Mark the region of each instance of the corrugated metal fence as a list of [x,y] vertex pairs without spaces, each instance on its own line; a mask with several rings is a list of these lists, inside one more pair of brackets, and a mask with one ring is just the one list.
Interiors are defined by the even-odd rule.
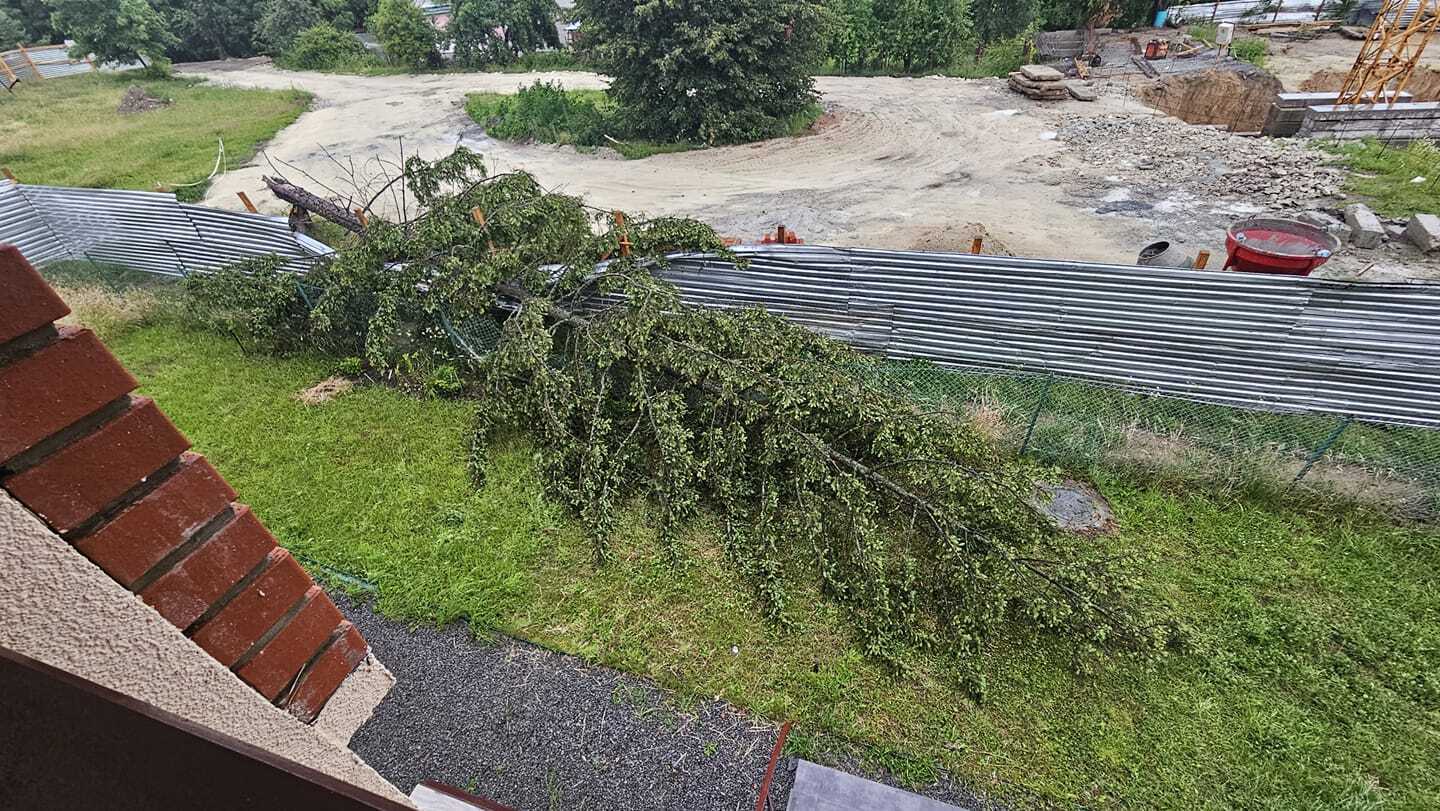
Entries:
[[1185,23],[1216,22],[1241,22],[1249,24],[1299,22],[1337,18],[1345,12],[1347,5],[1339,0],[1286,0],[1276,3],[1264,3],[1257,0],[1222,0],[1221,2],[1201,3],[1173,6],[1169,10],[1169,15],[1172,20]]
[[1089,381],[1134,392],[1251,409],[1337,415],[1365,422],[1440,428],[1440,286],[1343,283],[1323,280],[955,254],[937,254],[796,246],[739,249],[749,263],[743,270],[711,257],[676,257],[666,275],[691,303],[717,307],[760,306],[865,349],[895,358],[925,359],[952,368],[1005,371]]
[[178,203],[173,195],[133,191],[66,188],[26,185],[0,180],[0,244],[15,244],[36,264],[61,259],[82,259],[124,265],[156,274],[180,276],[190,272],[212,271],[241,259],[273,254],[288,258],[291,271],[307,271],[316,257],[331,253],[326,245],[291,232],[284,218],[219,210]]
[[93,72],[97,69],[90,59],[79,60],[71,58],[68,47],[63,45],[48,45],[17,49],[0,53],[0,74],[11,80],[34,81],[38,79],[48,79]]

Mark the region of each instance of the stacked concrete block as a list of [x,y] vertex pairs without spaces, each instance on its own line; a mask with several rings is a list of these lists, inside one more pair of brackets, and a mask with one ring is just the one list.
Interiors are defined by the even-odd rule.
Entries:
[[1071,97],[1071,92],[1064,81],[1064,74],[1053,68],[1040,65],[1025,65],[1018,71],[1009,74],[1009,85],[1011,89],[1032,99],[1051,101],[1067,99]]
[[245,505],[235,502],[235,492],[149,398],[133,395],[137,382],[89,330],[55,325],[70,310],[13,246],[0,249],[0,486],[85,556],[267,699],[309,723],[369,652],[363,638]]
[[[1263,129],[1263,134],[1272,137],[1290,137],[1298,134],[1312,106],[1333,105],[1338,101],[1339,96],[1338,92],[1310,92],[1308,93],[1279,93],[1272,105]],[[1394,103],[1401,104],[1409,104],[1415,101],[1413,94],[1405,92],[1398,95],[1390,94]]]
[[1424,102],[1369,105],[1313,105],[1307,108],[1305,118],[1296,134],[1300,136],[1344,140],[1375,138],[1391,143],[1406,143],[1417,140],[1440,137],[1440,102]]

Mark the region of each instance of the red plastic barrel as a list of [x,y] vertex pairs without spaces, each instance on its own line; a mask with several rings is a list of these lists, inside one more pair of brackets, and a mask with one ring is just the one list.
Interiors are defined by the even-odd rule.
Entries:
[[1340,247],[1339,240],[1333,235],[1319,228],[1297,221],[1268,218],[1258,218],[1239,222],[1230,228],[1227,235],[1228,259],[1225,270],[1234,269],[1244,272],[1300,276],[1307,276],[1328,261]]

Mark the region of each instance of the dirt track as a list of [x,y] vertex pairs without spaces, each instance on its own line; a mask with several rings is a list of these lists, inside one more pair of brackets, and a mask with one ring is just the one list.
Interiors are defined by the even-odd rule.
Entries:
[[[545,145],[519,145],[489,140],[461,109],[466,92],[509,92],[542,78],[573,88],[602,88],[605,80],[590,73],[464,74],[375,78],[281,71],[259,60],[182,66],[182,72],[225,84],[306,90],[316,95],[315,108],[278,136],[265,150],[276,167],[298,183],[316,184],[282,160],[341,192],[352,193],[344,179],[352,158],[360,174],[376,174],[376,159],[397,159],[402,136],[406,153],[437,157],[462,143],[486,154],[495,170],[528,169],[550,188],[583,195],[597,205],[647,213],[689,215],[708,221],[723,233],[752,240],[783,222],[810,242],[905,248],[968,250],[977,223],[989,230],[992,246],[1003,245],[1013,253],[1130,262],[1147,238],[1145,225],[1122,217],[1099,217],[1064,200],[1064,183],[1082,169],[1053,138],[1057,115],[1065,110],[1142,112],[1135,102],[1112,96],[1095,105],[1067,102],[1043,107],[1007,91],[1000,82],[951,79],[821,78],[818,83],[830,116],[815,134],[805,137],[625,161],[606,149],[592,155]],[[265,192],[259,177],[272,170],[263,155],[251,167],[233,170],[213,185],[207,204],[237,209],[236,191],[246,191],[267,210],[279,212],[283,207]],[[346,163],[344,171],[325,152]]]

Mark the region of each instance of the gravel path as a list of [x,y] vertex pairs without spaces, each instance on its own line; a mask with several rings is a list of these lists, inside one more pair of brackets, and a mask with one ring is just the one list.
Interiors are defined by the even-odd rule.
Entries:
[[[352,749],[406,794],[423,778],[473,791],[523,811],[628,809],[641,808],[699,811],[753,808],[778,729],[755,721],[724,701],[682,708],[652,682],[507,639],[492,643],[474,640],[463,625],[411,629],[377,615],[369,606],[335,594],[333,599],[366,636],[377,655],[396,676],[398,685],[351,741]],[[772,793],[775,808],[784,808],[793,778],[792,764],[783,760]]]

